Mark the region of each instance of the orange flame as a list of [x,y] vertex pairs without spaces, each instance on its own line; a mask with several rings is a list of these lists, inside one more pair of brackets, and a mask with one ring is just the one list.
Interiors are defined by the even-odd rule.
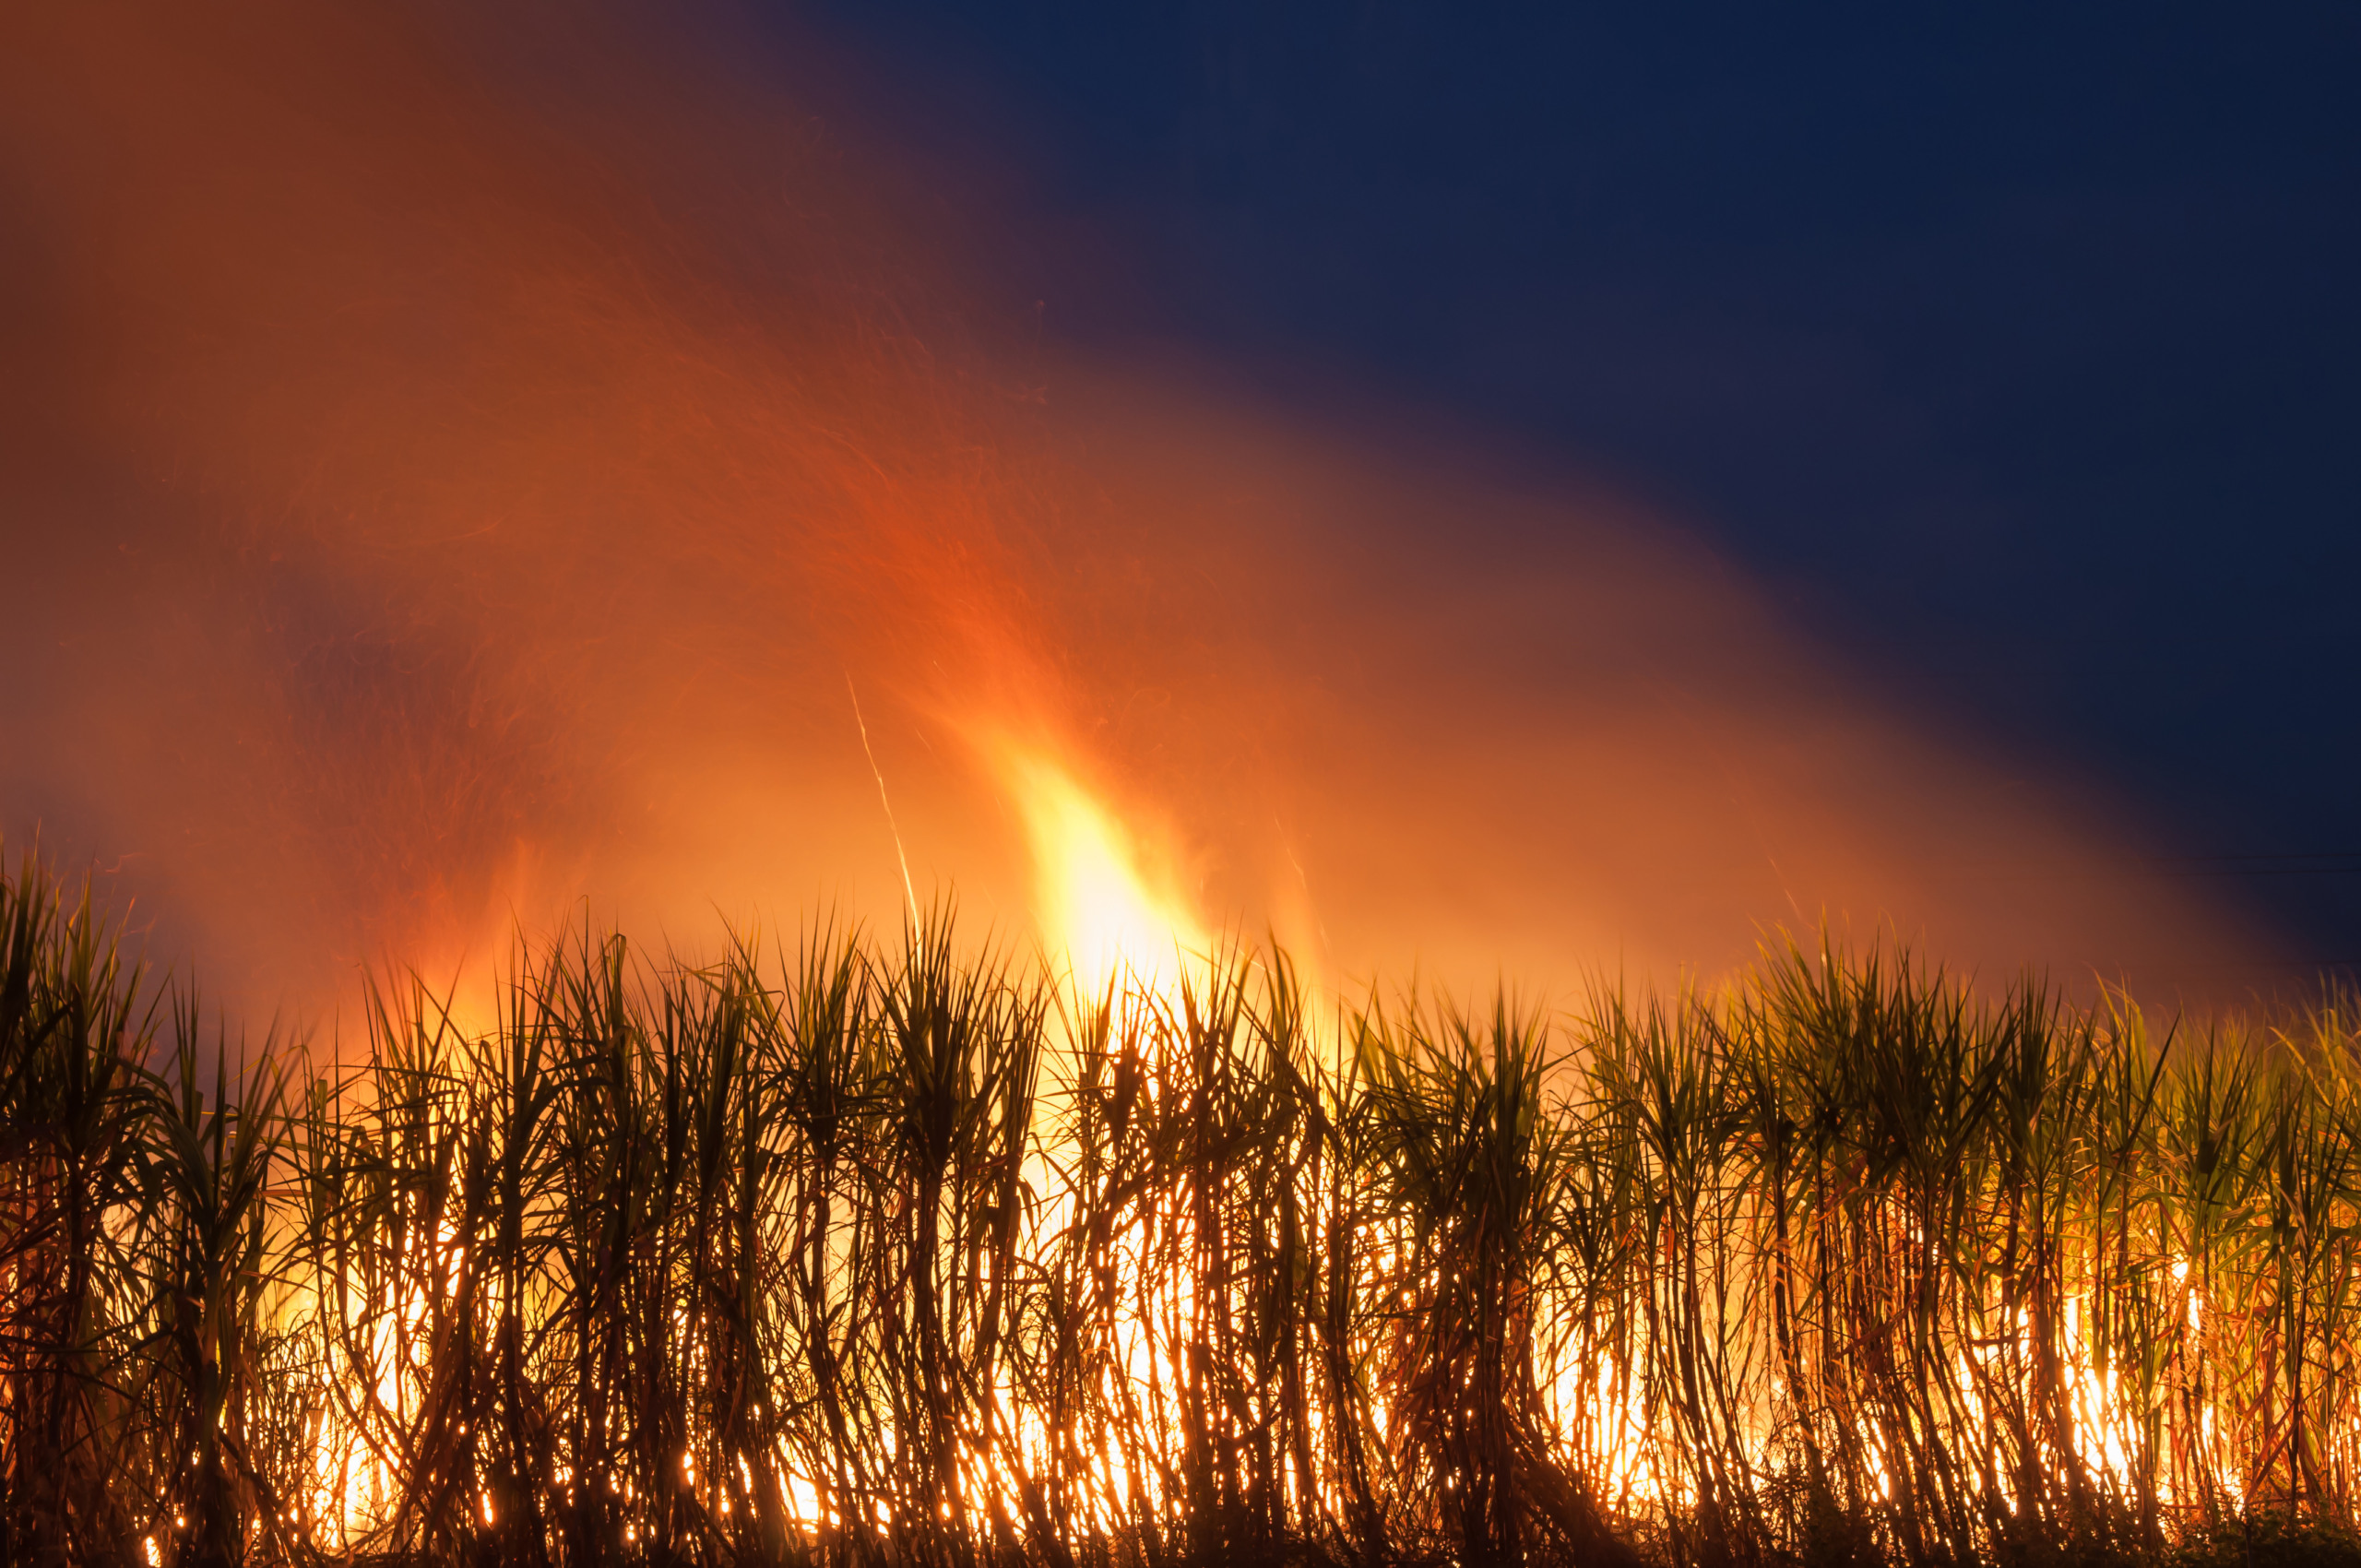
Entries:
[[1002,737],[987,749],[996,772],[1022,817],[1034,868],[1034,913],[1050,962],[1063,965],[1076,985],[1094,991],[1122,976],[1155,990],[1170,980],[1186,955],[1208,951],[1211,943],[1181,885],[1169,835],[1129,825],[1082,785],[1072,772],[1047,752]]

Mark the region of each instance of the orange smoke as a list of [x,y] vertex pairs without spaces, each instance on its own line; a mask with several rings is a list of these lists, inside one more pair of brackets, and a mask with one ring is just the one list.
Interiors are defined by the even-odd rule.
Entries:
[[[102,3],[30,15],[0,68],[0,170],[18,227],[7,248],[5,472],[15,617],[0,707],[0,825],[120,871],[166,942],[247,1006],[325,1004],[362,962],[392,954],[433,968],[581,898],[651,934],[842,899],[878,921],[931,886],[956,886],[969,922],[1039,936],[1089,968],[1266,923],[1340,980],[1420,965],[1453,980],[1730,964],[1769,921],[1886,921],[1987,970],[2029,960],[2180,981],[2244,962],[2254,942],[2214,910],[2135,876],[2099,805],[2030,788],[1832,665],[1712,556],[1608,497],[1512,493],[1396,419],[1311,427],[1203,377],[1026,358],[1002,338],[1028,304],[979,294],[952,259],[993,238],[943,234],[911,218],[926,205],[733,65],[608,18],[489,25],[454,9],[243,4],[196,15]],[[870,706],[865,756],[847,677]]]

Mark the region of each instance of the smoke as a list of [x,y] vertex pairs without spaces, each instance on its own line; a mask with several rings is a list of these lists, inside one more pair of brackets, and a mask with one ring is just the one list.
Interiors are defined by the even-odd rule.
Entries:
[[1206,923],[1274,929],[1338,983],[1420,968],[1450,981],[1719,968],[1744,957],[1767,924],[1890,923],[1953,961],[2000,975],[2027,961],[2197,988],[2261,950],[2251,932],[2139,869],[2097,804],[2028,784],[1842,669],[1679,530],[1596,491],[1485,483],[1481,454],[1418,434],[1412,419],[1285,414],[1200,371],[1084,363],[1027,343],[1026,302],[994,299],[925,197],[772,92],[750,44],[712,21],[669,30],[556,10],[497,25],[432,8],[243,4],[206,11],[97,4],[29,15],[0,67],[1,509],[11,612],[0,627],[0,826],[102,873],[154,935],[243,1010],[328,1007],[365,962],[450,966],[582,900],[647,933],[709,941],[715,914],[787,923],[829,902],[891,922],[904,885],[956,888],[967,921],[1025,938],[1039,902],[1011,755],[1048,759],[1113,812]]

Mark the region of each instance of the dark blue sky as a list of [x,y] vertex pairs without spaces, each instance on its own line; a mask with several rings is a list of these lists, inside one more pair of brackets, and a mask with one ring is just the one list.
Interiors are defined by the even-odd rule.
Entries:
[[817,11],[851,59],[799,86],[855,137],[1012,174],[973,198],[987,231],[1002,204],[1006,293],[1046,300],[1048,330],[1092,350],[1180,343],[1311,398],[1345,385],[1426,409],[1668,505],[1910,702],[2143,804],[2196,874],[2241,889],[2288,925],[2317,961],[2361,959],[2361,618],[2354,613],[2361,457],[2361,11],[2351,7],[1626,6],[1491,8],[1394,4],[1127,6],[892,1]]

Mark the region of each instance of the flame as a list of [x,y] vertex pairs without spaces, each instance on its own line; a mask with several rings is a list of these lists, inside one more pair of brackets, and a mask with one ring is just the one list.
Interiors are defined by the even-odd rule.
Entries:
[[1125,978],[1154,992],[1171,981],[1185,956],[1208,952],[1213,944],[1179,885],[1177,858],[1169,849],[1169,836],[1131,826],[1098,800],[1046,751],[1003,740],[992,748],[1001,780],[1020,813],[1033,861],[1035,913],[1045,949],[1053,963],[1062,961],[1075,985],[1099,990],[1110,980]]

